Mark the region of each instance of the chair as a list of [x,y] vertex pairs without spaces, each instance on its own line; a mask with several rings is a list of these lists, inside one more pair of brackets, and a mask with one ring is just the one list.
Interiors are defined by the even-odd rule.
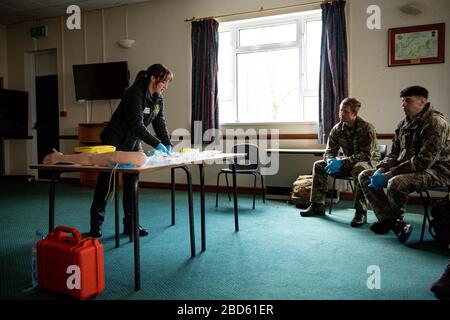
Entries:
[[[253,197],[253,209],[255,209],[256,188],[256,184],[257,176],[259,176],[261,180],[262,195],[263,199],[263,203],[265,203],[265,193],[264,180],[259,170],[260,165],[259,158],[259,150],[258,146],[254,144],[245,143],[243,144],[238,144],[233,146],[232,153],[245,153],[246,155],[245,159],[241,159],[235,164],[236,168],[236,174],[244,174],[249,175],[249,174],[254,176]],[[228,174],[233,174],[232,166],[230,164],[229,168],[225,168],[220,171],[217,176],[216,195],[216,207],[218,207],[218,198],[219,180],[221,174],[225,174],[226,182],[227,186],[227,190],[229,201],[231,201],[228,178]],[[242,161],[245,161],[245,164],[241,164]]]
[[[332,208],[333,202],[332,198],[336,190],[335,188],[336,180],[339,179],[348,181],[350,185],[353,195],[355,192],[352,182],[353,181],[353,177],[352,176],[348,176],[346,177],[333,177],[333,183],[331,195],[332,195],[330,203],[329,214],[331,215]],[[382,145],[378,145],[378,150],[380,153],[380,160],[383,160],[386,155],[387,151],[387,145],[386,145],[380,144]]]
[[[431,229],[431,225],[430,223],[431,219],[429,214],[429,210],[431,199],[429,192],[430,191],[435,191],[439,192],[450,193],[450,185],[446,187],[432,187],[424,191],[418,191],[421,197],[424,208],[424,215],[421,232],[420,243],[424,242],[423,241],[427,220]],[[431,231],[429,228],[429,232],[431,233]]]

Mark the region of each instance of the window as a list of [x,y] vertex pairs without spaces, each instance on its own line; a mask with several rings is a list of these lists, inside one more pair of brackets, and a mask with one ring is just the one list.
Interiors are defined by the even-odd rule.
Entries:
[[220,123],[287,122],[318,121],[318,96],[321,34],[321,16],[320,11],[310,11],[304,13],[290,14],[267,18],[262,18],[240,21],[221,23],[219,27],[219,115]]

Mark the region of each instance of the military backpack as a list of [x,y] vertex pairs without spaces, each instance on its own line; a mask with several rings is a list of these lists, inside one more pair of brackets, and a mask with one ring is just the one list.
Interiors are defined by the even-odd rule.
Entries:
[[290,194],[290,198],[288,202],[295,205],[297,208],[301,208],[303,209],[308,207],[310,203],[310,196],[312,185],[312,175],[300,175],[293,183],[292,190]]

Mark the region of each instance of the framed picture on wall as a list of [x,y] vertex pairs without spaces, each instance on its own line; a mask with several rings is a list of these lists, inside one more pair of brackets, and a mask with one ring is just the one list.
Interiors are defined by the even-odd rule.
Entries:
[[444,63],[445,43],[445,23],[437,23],[439,24],[434,24],[396,28],[389,29],[389,53],[388,66],[413,65],[417,64],[438,63]]

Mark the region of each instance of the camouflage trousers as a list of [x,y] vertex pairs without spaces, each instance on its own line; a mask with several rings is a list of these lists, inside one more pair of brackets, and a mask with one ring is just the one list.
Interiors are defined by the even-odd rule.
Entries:
[[[352,175],[355,189],[354,204],[354,209],[367,211],[367,202],[364,195],[360,189],[358,179],[358,175],[363,171],[375,167],[376,162],[358,162],[350,169],[352,170],[343,169],[339,172],[330,176],[335,177],[348,177]],[[310,199],[311,203],[324,204],[326,199],[324,199],[328,184],[327,183],[327,179],[329,175],[326,173],[325,168],[327,164],[324,160],[319,160],[314,163],[313,170],[313,180]]]
[[440,180],[436,179],[430,174],[425,171],[421,172],[397,175],[389,179],[386,190],[376,190],[367,186],[370,184],[370,178],[377,169],[370,169],[362,172],[359,176],[359,183],[362,191],[369,202],[372,206],[375,214],[378,220],[381,221],[394,218],[402,218],[405,212],[405,206],[409,194],[416,191],[424,191],[431,187],[447,186],[448,180],[444,177]]

